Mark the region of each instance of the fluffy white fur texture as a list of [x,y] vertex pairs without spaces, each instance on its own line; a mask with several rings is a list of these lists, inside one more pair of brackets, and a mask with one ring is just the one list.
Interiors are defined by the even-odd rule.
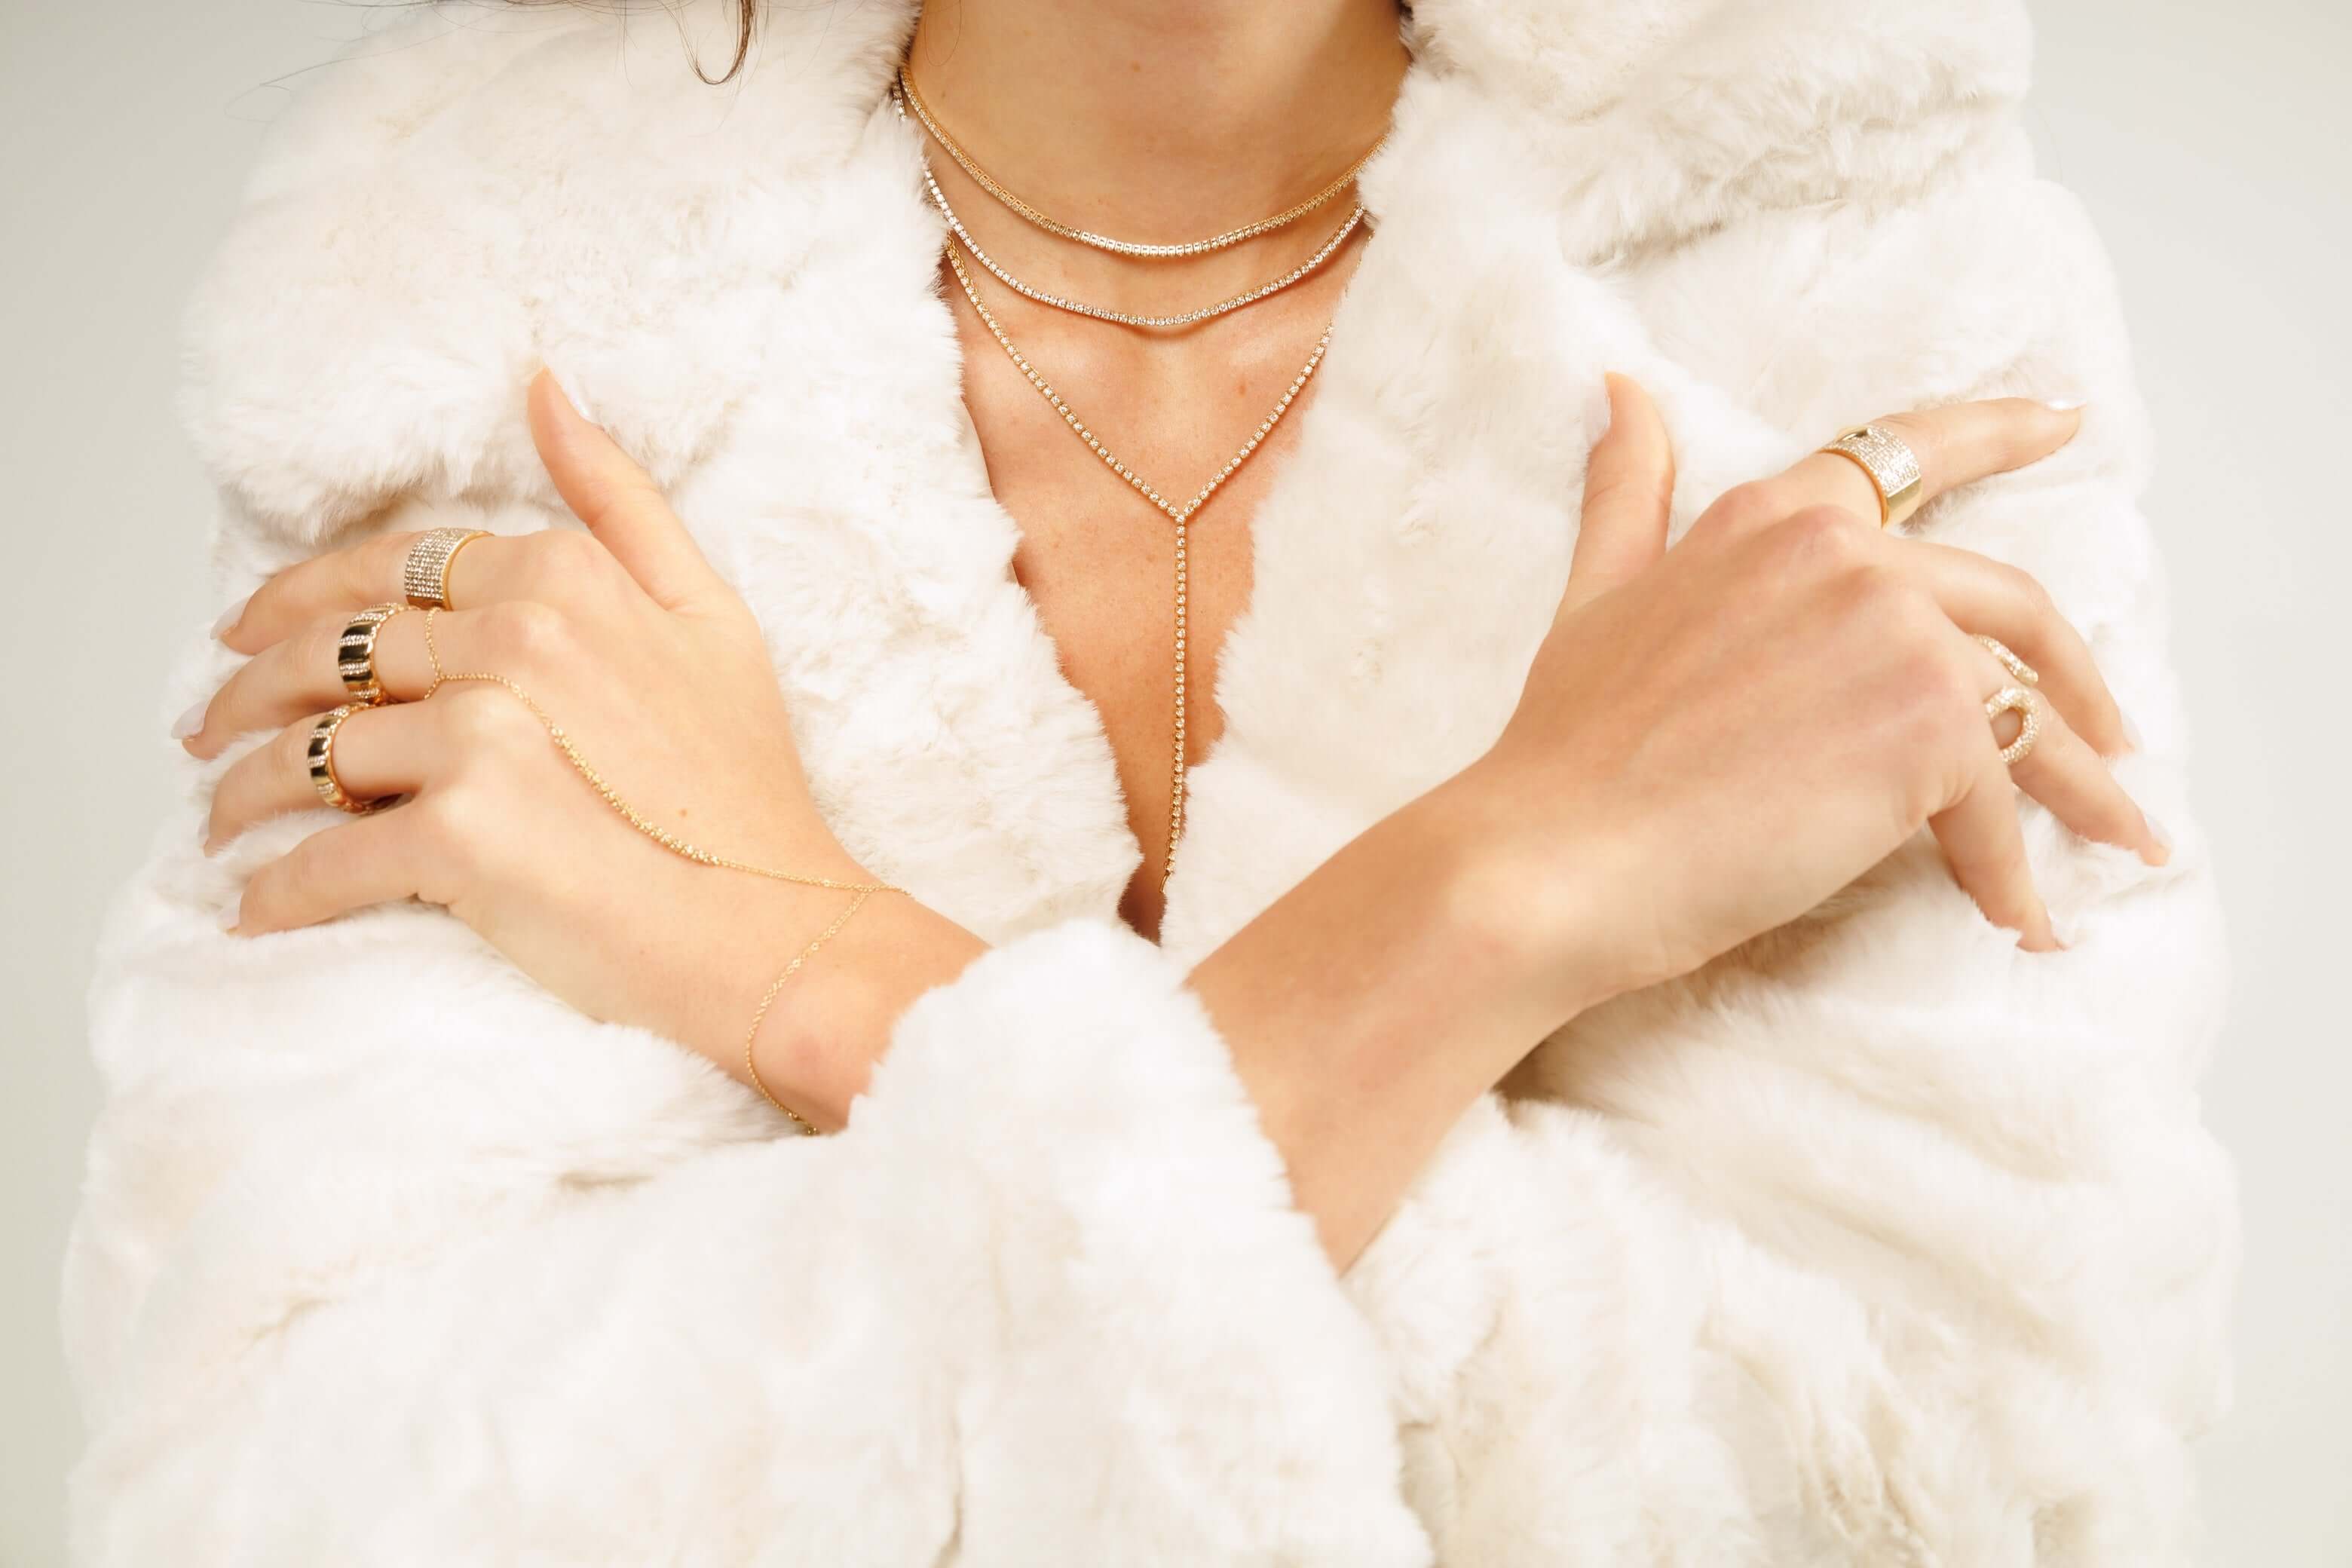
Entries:
[[[765,622],[821,801],[863,860],[1003,946],[913,1011],[845,1135],[786,1142],[747,1091],[664,1041],[571,1014],[439,913],[404,907],[251,943],[215,929],[238,875],[322,819],[273,824],[217,865],[194,851],[203,768],[110,928],[94,1004],[108,1090],[66,1286],[70,1343],[95,1436],[73,1484],[84,1564],[547,1563],[1118,1564],[2173,1563],[2191,1550],[2183,1442],[2218,1411],[2234,1234],[2229,1167],[2200,1126],[2194,1081],[2216,1017],[2221,950],[2201,847],[2186,820],[2158,566],[2134,504],[2149,453],[2102,253],[2067,196],[2033,177],[2017,117],[2027,42],[2010,0],[1421,0],[1396,137],[1364,182],[1378,222],[1289,466],[1255,523],[1255,600],[1222,657],[1225,736],[1201,767],[1161,950],[1117,925],[1118,894],[1138,861],[1104,734],[1008,572],[1016,537],[969,437],[935,218],[882,89],[911,25],[908,0],[775,7],[748,81],[704,87],[661,16],[433,6],[323,74],[281,131],[190,318],[188,426],[224,490],[223,589],[372,528],[458,521],[535,529],[558,515],[522,426],[520,387],[543,358],[653,471]],[[2069,951],[2021,956],[1917,846],[1801,927],[1577,1021],[1467,1119],[1380,1240],[1343,1281],[1325,1266],[1183,976],[1189,965],[1362,826],[1475,757],[1504,721],[1563,582],[1603,369],[1657,389],[1684,456],[1680,516],[1850,422],[1896,407],[2013,391],[2093,398],[2084,435],[2057,458],[1939,505],[1927,530],[2033,570],[2088,635],[2147,744],[2121,771],[2179,839],[2162,872],[2028,816],[2032,849]],[[208,643],[184,661],[181,701],[226,672]]]

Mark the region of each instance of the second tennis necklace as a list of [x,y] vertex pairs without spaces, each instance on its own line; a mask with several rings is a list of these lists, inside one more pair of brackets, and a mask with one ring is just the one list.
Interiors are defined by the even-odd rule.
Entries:
[[[1187,500],[1179,501],[1134,471],[1091,429],[1014,343],[980,294],[965,257],[969,248],[976,265],[984,264],[962,236],[961,224],[952,224],[945,243],[945,256],[973,311],[1006,355],[1067,426],[1104,464],[1174,524],[1172,603],[1173,659],[1170,826],[1161,876],[1171,875],[1187,819],[1187,695],[1188,567],[1189,524],[1193,516],[1252,457],[1278,425],[1323,361],[1332,331],[1326,325],[1307,360],[1274,405],[1232,457]],[[903,73],[892,103],[903,122],[912,101],[925,131],[953,154],[958,150],[914,97],[911,81]],[[1255,233],[1293,221],[1338,193],[1355,171],[1300,206],[1253,229]],[[1168,254],[1192,254],[1231,242],[1225,236],[1196,247],[1170,247]],[[1317,261],[1320,262],[1363,218],[1360,208]],[[925,175],[937,194],[926,160]]]

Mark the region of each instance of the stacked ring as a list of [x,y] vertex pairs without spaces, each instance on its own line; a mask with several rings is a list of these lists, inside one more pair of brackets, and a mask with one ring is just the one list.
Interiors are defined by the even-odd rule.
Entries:
[[1820,450],[1844,458],[1860,467],[1870,480],[1881,502],[1881,527],[1893,527],[1907,520],[1918,509],[1922,497],[1923,470],[1914,449],[1895,433],[1882,426],[1869,425],[1847,431]]
[[375,706],[389,700],[374,667],[375,644],[382,626],[393,617],[411,607],[404,604],[383,604],[360,612],[345,627],[338,639],[337,662],[339,675],[352,703],[362,706]]
[[412,544],[404,561],[403,584],[408,605],[422,608],[452,608],[447,597],[446,578],[451,563],[467,544],[488,535],[487,531],[442,526],[426,531]]
[[1993,655],[2013,679],[2026,686],[2039,686],[2039,673],[1997,637],[1980,634],[1974,638]]
[[2033,692],[2026,687],[2010,685],[1986,700],[1984,710],[1988,721],[1997,720],[2003,712],[2014,712],[2020,715],[2021,727],[2017,738],[2000,751],[2000,759],[2005,765],[2014,767],[2031,753],[2039,736],[2041,726],[2040,708]]
[[360,799],[346,792],[336,775],[332,754],[336,735],[343,722],[362,707],[347,703],[321,715],[314,726],[307,746],[308,768],[313,785],[325,804],[351,815],[362,815],[379,808],[383,801]]

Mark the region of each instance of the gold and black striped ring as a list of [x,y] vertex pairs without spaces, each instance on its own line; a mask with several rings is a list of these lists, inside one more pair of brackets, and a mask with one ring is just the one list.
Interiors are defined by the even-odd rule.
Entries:
[[363,710],[360,704],[344,704],[320,716],[314,726],[307,745],[308,770],[313,785],[325,804],[351,815],[362,815],[378,809],[384,801],[354,797],[344,789],[336,774],[333,759],[333,745],[341,725],[353,714]]
[[337,647],[337,670],[351,701],[361,706],[376,706],[390,700],[376,670],[374,655],[377,638],[383,624],[410,607],[404,604],[388,603],[369,607],[355,616],[341,633]]

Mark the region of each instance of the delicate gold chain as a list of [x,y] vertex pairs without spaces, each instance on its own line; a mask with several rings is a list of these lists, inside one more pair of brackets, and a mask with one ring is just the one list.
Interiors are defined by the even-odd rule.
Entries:
[[803,1132],[814,1136],[817,1130],[809,1121],[777,1098],[760,1076],[753,1053],[758,1033],[780,990],[827,941],[834,937],[876,892],[904,892],[903,889],[883,882],[855,882],[783,871],[703,850],[649,820],[621,796],[579,751],[562,728],[522,686],[506,676],[489,671],[446,672],[437,651],[435,624],[438,607],[425,612],[424,640],[434,679],[420,700],[431,698],[444,684],[470,682],[498,685],[518,699],[533,716],[573,768],[606,804],[636,830],[673,854],[699,865],[745,873],[782,882],[854,893],[853,901],[791,960],[761,996],[745,1037],[744,1058],[747,1073],[753,1086]]
[[903,891],[890,885],[877,882],[855,882],[779,870],[711,852],[681,838],[645,816],[618,794],[578,750],[566,732],[527,690],[507,676],[488,671],[452,673],[444,671],[434,639],[434,618],[438,610],[427,610],[425,623],[426,650],[436,679],[424,696],[429,698],[443,684],[467,682],[495,684],[510,692],[530,711],[572,765],[610,807],[642,834],[680,858],[711,868],[728,869],[802,886],[856,892]]
[[1276,215],[1202,240],[1171,244],[1155,244],[1118,240],[1058,222],[1013,194],[988,174],[934,119],[903,64],[897,79],[905,100],[921,123],[961,169],[989,195],[1029,223],[1058,237],[1109,252],[1135,258],[1163,258],[1192,257],[1224,248],[1288,226],[1330,202],[1351,183],[1380,150],[1379,142],[1349,166],[1338,178],[1302,203]]
[[[1297,283],[1321,268],[1365,219],[1368,214],[1360,203],[1354,205],[1345,220],[1307,259],[1284,275],[1246,292],[1199,309],[1168,315],[1141,315],[1083,302],[1034,288],[1014,276],[992,258],[969,232],[939,184],[928,158],[923,159],[922,171],[931,199],[946,224],[972,258],[1009,289],[1034,301],[1077,315],[1136,328],[1156,330],[1189,327],[1256,303]],[[904,96],[894,90],[893,100],[901,119],[906,113]]]
[[744,1037],[743,1057],[747,1075],[753,1085],[805,1135],[816,1135],[818,1131],[813,1123],[774,1095],[758,1070],[755,1056],[755,1040],[776,996],[805,963],[847,923],[878,888],[867,888],[857,890],[849,904],[820,932],[794,955],[766,988],[751,1017]]
[[1076,436],[1112,470],[1175,523],[1173,614],[1174,635],[1173,736],[1171,817],[1164,875],[1173,869],[1177,847],[1184,832],[1187,795],[1186,717],[1186,637],[1188,621],[1187,529],[1192,517],[1254,453],[1277,426],[1325,356],[1332,331],[1327,324],[1306,363],[1271,411],[1235,454],[1189,501],[1180,504],[1166,497],[1114,455],[1020,352],[983,301],[959,255],[960,244],[952,237],[947,242],[946,258],[975,313],[1004,352]]

